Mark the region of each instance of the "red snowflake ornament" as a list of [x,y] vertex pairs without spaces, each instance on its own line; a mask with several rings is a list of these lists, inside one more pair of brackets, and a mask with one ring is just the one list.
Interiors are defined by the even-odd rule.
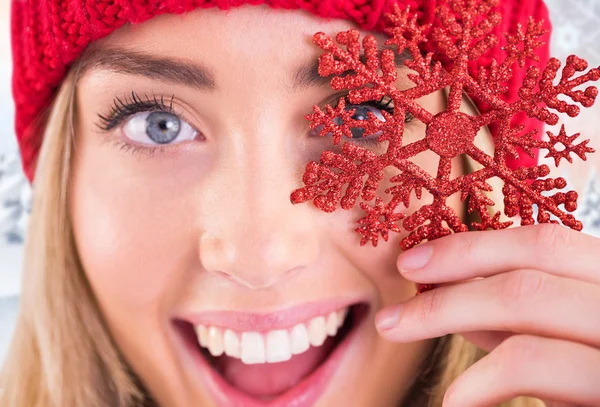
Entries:
[[[512,66],[517,63],[522,69],[528,59],[535,59],[535,49],[540,46],[539,37],[545,34],[540,24],[531,20],[524,31],[520,25],[515,36],[507,36],[506,57],[502,62],[494,60],[474,76],[469,73],[468,63],[479,58],[499,42],[491,30],[501,22],[500,14],[494,10],[498,0],[449,0],[447,5],[440,6],[437,12],[438,25],[430,35],[436,48],[436,53],[422,54],[419,44],[426,41],[430,25],[418,25],[417,16],[398,8],[388,17],[390,24],[386,45],[395,47],[400,54],[407,49],[412,58],[404,63],[413,72],[408,76],[415,86],[403,91],[395,87],[397,76],[394,50],[387,48],[379,51],[375,37],[365,36],[361,43],[359,31],[354,30],[338,33],[335,40],[322,33],[317,33],[312,41],[325,51],[319,62],[319,74],[331,78],[333,90],[348,91],[348,102],[357,104],[389,97],[394,103],[393,115],[383,111],[383,119],[369,113],[367,121],[353,119],[354,109],[347,109],[344,98],[340,98],[337,106],[314,107],[314,112],[306,117],[321,136],[331,136],[334,144],[353,137],[352,128],[364,128],[362,137],[377,136],[379,141],[387,141],[387,151],[380,155],[350,142],[342,143],[341,152],[323,151],[319,162],[309,162],[303,177],[304,186],[291,194],[292,203],[312,201],[316,207],[326,212],[353,208],[359,198],[366,216],[358,221],[361,246],[369,241],[376,247],[379,235],[387,241],[389,232],[401,232],[401,228],[410,233],[400,242],[403,249],[456,232],[468,231],[468,227],[445,201],[453,194],[460,193],[463,200],[468,200],[468,211],[479,215],[480,221],[469,225],[474,229],[504,229],[513,223],[500,221],[501,213],[490,214],[489,209],[496,204],[484,193],[493,189],[486,181],[497,176],[503,181],[504,213],[509,217],[520,216],[522,225],[534,224],[534,205],[539,223],[557,222],[551,215],[570,228],[581,230],[583,225],[570,214],[578,207],[576,191],[562,192],[567,183],[561,178],[546,178],[551,170],[546,164],[513,170],[506,165],[507,156],[518,158],[519,152],[531,155],[534,149],[545,149],[558,166],[562,158],[572,162],[571,152],[583,159],[594,150],[587,146],[588,140],[577,143],[578,134],[568,136],[563,126],[557,136],[548,131],[549,141],[538,140],[535,133],[522,134],[523,126],[511,126],[511,119],[518,114],[524,114],[550,125],[558,124],[558,116],[550,109],[575,117],[579,112],[578,103],[585,107],[592,106],[598,93],[594,86],[579,90],[580,85],[600,79],[600,67],[576,76],[588,68],[586,61],[576,56],[569,56],[559,77],[560,61],[552,58],[542,71],[536,67],[528,68],[516,102],[506,102],[500,96],[506,92],[505,84],[512,76]],[[416,103],[417,99],[443,89],[449,89],[447,110],[433,115]],[[403,143],[405,116],[407,112],[427,125],[425,138],[411,143]],[[452,160],[464,153],[484,167],[472,173],[451,179]],[[432,176],[408,159],[428,150],[434,151],[440,158],[437,176]],[[494,136],[494,154],[489,155],[476,146],[474,141],[479,129],[490,124],[498,126]],[[489,110],[478,117],[459,112],[464,92],[491,106]],[[387,201],[375,196],[386,167],[396,167],[401,173],[390,179],[394,186],[386,190]],[[420,200],[424,189],[432,195],[434,201],[409,214],[401,213],[400,206],[408,208],[412,193]],[[440,58],[451,62],[448,69],[443,69]]]

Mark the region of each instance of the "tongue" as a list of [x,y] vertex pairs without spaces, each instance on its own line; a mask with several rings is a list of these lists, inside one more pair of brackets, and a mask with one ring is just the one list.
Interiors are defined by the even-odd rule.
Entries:
[[313,371],[324,361],[334,345],[333,338],[329,338],[321,347],[312,347],[307,351],[299,355],[294,355],[289,361],[277,363],[268,363],[248,365],[242,363],[240,359],[222,356],[216,360],[216,367],[227,381],[242,391],[254,397],[271,397],[282,393],[291,388]]

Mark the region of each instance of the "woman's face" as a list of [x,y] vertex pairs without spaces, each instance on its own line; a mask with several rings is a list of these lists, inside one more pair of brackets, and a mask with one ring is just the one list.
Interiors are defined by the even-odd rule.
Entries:
[[[74,166],[70,202],[76,242],[85,271],[115,343],[157,401],[164,406],[391,406],[399,403],[433,344],[429,342],[394,344],[380,339],[374,325],[375,311],[401,301],[415,294],[415,285],[401,278],[395,267],[400,234],[374,247],[359,247],[360,236],[353,231],[362,213],[352,210],[325,214],[309,204],[291,205],[290,193],[300,186],[305,165],[331,146],[331,139],[310,133],[305,115],[316,105],[334,104],[340,95],[314,73],[320,50],[311,43],[312,35],[321,30],[331,35],[354,27],[347,21],[326,21],[298,11],[277,11],[261,7],[242,7],[230,11],[200,10],[181,16],[160,16],[140,25],[124,27],[95,45],[77,89],[77,119]],[[444,96],[438,92],[419,101],[431,113],[444,109]],[[408,120],[404,136],[407,141],[424,137],[423,123]],[[434,155],[422,154],[414,160],[427,171],[436,171]],[[399,67],[398,87],[410,87],[405,68]],[[366,140],[375,151],[382,153],[385,147]],[[377,100],[364,109],[377,113]]]

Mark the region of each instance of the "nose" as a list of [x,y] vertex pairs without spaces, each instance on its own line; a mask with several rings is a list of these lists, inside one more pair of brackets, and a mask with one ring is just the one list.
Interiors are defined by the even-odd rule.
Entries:
[[204,270],[225,276],[239,284],[251,289],[267,288],[307,267],[317,259],[319,248],[319,235],[314,223],[315,210],[309,205],[293,205],[290,201],[290,192],[298,186],[303,165],[300,161],[291,158],[283,143],[266,143],[246,137],[246,141],[234,143],[221,153],[204,189],[202,195],[210,198],[203,211],[206,215],[202,218],[199,254]]

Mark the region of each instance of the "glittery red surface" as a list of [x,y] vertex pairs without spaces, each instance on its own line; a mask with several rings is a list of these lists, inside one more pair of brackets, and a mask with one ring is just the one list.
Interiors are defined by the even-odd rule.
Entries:
[[[551,59],[543,69],[528,67],[517,101],[507,102],[500,97],[506,90],[504,85],[513,75],[511,67],[517,63],[522,68],[540,44],[539,39],[545,32],[539,23],[531,21],[513,36],[507,36],[504,61],[494,61],[475,76],[469,74],[467,63],[478,58],[498,42],[491,29],[502,21],[495,9],[497,0],[450,0],[436,11],[439,22],[432,35],[436,53],[422,54],[419,48],[431,26],[421,26],[408,10],[397,9],[388,18],[390,23],[388,47],[380,50],[374,37],[366,36],[361,40],[359,32],[355,30],[339,33],[334,39],[322,33],[314,35],[314,43],[325,51],[320,58],[319,74],[330,78],[333,90],[348,91],[347,100],[353,105],[388,97],[393,101],[394,114],[383,112],[384,121],[370,113],[367,120],[355,120],[343,97],[336,106],[314,107],[314,113],[307,116],[321,136],[331,136],[334,144],[341,144],[341,153],[323,151],[319,162],[308,163],[303,178],[304,185],[291,194],[292,203],[312,201],[317,208],[327,212],[353,208],[359,199],[365,216],[357,222],[361,246],[370,241],[376,247],[379,237],[387,241],[390,232],[409,232],[400,242],[403,249],[456,232],[506,228],[513,223],[501,221],[499,210],[489,211],[495,204],[484,192],[493,190],[487,180],[498,176],[503,182],[504,212],[509,218],[518,216],[522,225],[557,222],[576,230],[582,230],[582,225],[571,213],[577,208],[577,192],[563,192],[567,182],[561,178],[549,178],[550,168],[546,165],[510,169],[505,159],[540,149],[558,165],[563,158],[571,163],[573,153],[583,160],[594,150],[587,146],[588,141],[577,141],[579,134],[568,135],[563,125],[558,135],[548,132],[548,141],[542,141],[532,133],[523,134],[523,127],[511,126],[511,117],[524,113],[549,125],[556,125],[559,120],[557,112],[577,116],[581,107],[592,107],[598,92],[595,86],[583,87],[586,83],[600,79],[600,67],[588,70],[587,61],[571,55],[562,68],[559,60]],[[446,111],[434,115],[418,104],[417,99],[446,88],[450,90]],[[343,141],[352,137],[351,129],[364,128],[363,138],[379,134],[379,141],[387,141],[387,150],[380,155],[355,143]],[[404,63],[413,71],[408,77],[415,85],[405,91],[396,87],[397,73],[394,56],[408,49],[412,58]],[[477,213],[480,221],[467,226],[445,201],[456,192],[466,201],[469,213]],[[452,159],[464,153],[483,166],[481,170],[451,179]],[[408,143],[402,142],[406,113],[425,124],[427,129],[424,139]],[[409,159],[429,149],[440,157],[437,176],[430,175]],[[475,146],[474,140],[480,127],[496,125],[493,156]],[[471,116],[459,111],[465,93],[486,103],[492,108],[479,116]],[[385,167],[395,167],[400,173],[389,180],[393,186],[385,190],[385,197],[376,197],[377,188],[383,180]],[[425,189],[434,199],[409,214],[411,199],[420,199]],[[452,62],[450,69],[442,69],[439,56]]]

